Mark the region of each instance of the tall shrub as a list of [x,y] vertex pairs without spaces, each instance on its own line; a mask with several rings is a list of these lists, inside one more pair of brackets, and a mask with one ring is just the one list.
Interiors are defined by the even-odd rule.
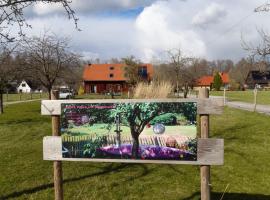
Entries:
[[223,84],[222,78],[218,72],[217,72],[214,77],[213,84],[213,88],[218,91],[219,91],[221,87]]

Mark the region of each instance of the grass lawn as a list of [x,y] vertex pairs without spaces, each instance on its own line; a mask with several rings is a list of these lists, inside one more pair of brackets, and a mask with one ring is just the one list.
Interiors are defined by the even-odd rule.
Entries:
[[[253,90],[248,90],[246,91],[226,91],[226,97],[231,101],[241,101],[250,103],[254,103],[254,95]],[[270,91],[258,91],[257,98],[257,103],[260,104],[270,105]],[[223,96],[223,91],[212,91],[211,90],[210,95],[217,96]]]
[[[81,199],[85,200],[92,199],[143,199],[192,200],[199,200],[200,183],[199,166],[137,164],[124,164],[69,162],[63,162],[64,180],[64,199]],[[270,135],[269,116],[227,108],[222,116],[211,116],[211,137],[225,138],[225,166],[213,166],[211,171],[212,189],[212,199],[219,200],[227,186],[224,200],[270,200]],[[50,117],[40,116],[40,102],[35,102],[20,104],[16,104],[5,107],[5,114],[0,117],[0,199],[54,199],[53,185],[52,162],[42,161],[42,138],[47,135],[51,135]]]

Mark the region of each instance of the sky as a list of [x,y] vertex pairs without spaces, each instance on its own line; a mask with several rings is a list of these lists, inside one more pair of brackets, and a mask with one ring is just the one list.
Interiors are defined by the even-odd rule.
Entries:
[[78,25],[81,31],[76,30],[73,22],[67,18],[63,9],[60,5],[56,5],[39,3],[27,9],[26,14],[29,23],[33,28],[25,31],[30,35],[40,35],[46,30],[61,36],[71,38],[71,48],[75,51],[82,54],[87,60],[98,58],[102,60],[107,60],[111,58],[121,58],[133,55],[137,58],[145,62],[153,62],[162,59],[168,50],[176,49],[180,49],[188,56],[204,58],[209,60],[220,59],[230,59],[236,62],[249,54],[241,47],[241,38],[250,43],[255,45],[259,43],[259,37],[257,30],[263,28],[266,32],[270,30],[270,12],[254,12],[255,8],[267,2],[266,0],[151,0],[74,0],[71,5],[79,19]]

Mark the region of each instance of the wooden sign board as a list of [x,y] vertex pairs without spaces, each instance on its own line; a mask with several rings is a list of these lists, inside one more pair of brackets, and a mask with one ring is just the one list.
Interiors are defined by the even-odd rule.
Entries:
[[224,156],[224,145],[222,139],[197,139],[196,118],[197,114],[220,114],[222,111],[222,100],[198,99],[170,99],[148,100],[131,100],[58,100],[42,101],[42,115],[61,115],[61,121],[60,125],[62,137],[45,137],[43,143],[44,160],[83,161],[106,162],[154,163],[175,164],[210,165],[222,165]]
[[197,161],[189,161],[159,160],[146,160],[128,159],[130,160],[124,159],[100,159],[78,158],[64,158],[62,155],[62,138],[58,136],[48,136],[43,138],[43,159],[50,161],[74,161],[76,162],[81,161],[86,162],[90,161],[95,162],[109,162],[132,163],[143,163],[174,164],[197,165],[224,165],[224,139],[202,139],[198,138],[197,153]]

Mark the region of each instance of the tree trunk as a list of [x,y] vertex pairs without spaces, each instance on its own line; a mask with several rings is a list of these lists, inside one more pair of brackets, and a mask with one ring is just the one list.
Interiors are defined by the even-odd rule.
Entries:
[[184,87],[184,98],[187,98],[188,92],[188,84],[185,84]]
[[51,95],[52,91],[52,87],[49,87],[47,88],[48,92],[49,100],[53,99],[52,98],[52,93]]
[[134,132],[132,133],[131,133],[133,141],[132,150],[132,158],[137,159],[139,158],[139,134],[135,132]]
[[3,114],[3,93],[4,92],[0,91],[0,114]]

